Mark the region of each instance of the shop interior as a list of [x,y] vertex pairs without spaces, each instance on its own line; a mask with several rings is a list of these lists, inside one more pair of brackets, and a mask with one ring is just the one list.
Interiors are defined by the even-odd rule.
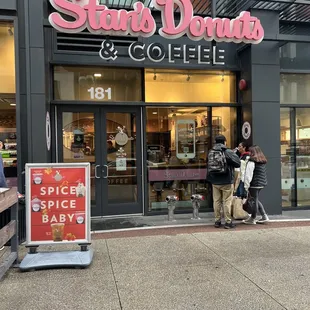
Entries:
[[282,207],[295,207],[310,206],[310,127],[309,108],[281,108],[281,165],[282,187]]
[[171,108],[151,107],[147,109],[147,124],[146,131],[148,170],[149,193],[149,211],[161,210],[166,208],[165,199],[167,195],[177,195],[179,199],[177,209],[191,208],[190,196],[195,193],[200,193],[206,198],[200,207],[205,208],[211,207],[211,192],[209,186],[206,181],[207,165],[207,156],[209,151],[213,144],[213,140],[216,135],[221,134],[225,135],[227,139],[227,143],[229,147],[235,147],[237,142],[236,139],[237,117],[236,108],[224,107],[179,107]]
[[14,37],[14,28],[12,23],[4,22],[0,22],[0,57],[1,61],[0,72],[0,145],[0,152],[4,165],[4,172],[7,180],[8,186],[17,186],[17,157],[16,122],[16,99],[15,90],[16,92],[15,83],[15,60]]

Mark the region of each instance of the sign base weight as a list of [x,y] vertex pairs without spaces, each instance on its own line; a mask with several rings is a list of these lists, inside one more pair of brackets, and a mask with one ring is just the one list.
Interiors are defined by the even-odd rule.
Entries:
[[27,254],[20,264],[19,268],[22,271],[27,271],[39,269],[59,268],[66,267],[86,268],[91,264],[93,257],[93,250],[89,249],[86,251],[73,251],[51,252],[39,252],[35,254]]

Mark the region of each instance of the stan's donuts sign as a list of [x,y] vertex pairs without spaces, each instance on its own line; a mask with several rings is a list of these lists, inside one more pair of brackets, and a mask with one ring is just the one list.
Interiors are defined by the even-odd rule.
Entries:
[[[154,18],[150,9],[141,2],[137,2],[133,4],[133,10],[117,9],[109,9],[106,5],[102,5],[100,0],[49,0],[56,11],[50,14],[49,19],[50,24],[56,29],[61,32],[70,33],[79,33],[86,29],[91,33],[108,35],[125,36],[129,34],[136,37],[151,37],[156,31],[156,23]],[[192,40],[197,41],[201,40],[223,42],[247,43],[256,44],[260,43],[264,37],[264,30],[259,19],[245,11],[240,13],[240,15],[232,19],[195,16],[193,6],[190,0],[153,0],[151,5],[161,12],[161,26],[158,32],[163,37],[167,39],[176,39],[186,35]],[[177,19],[174,13],[179,10]],[[70,16],[67,19],[65,15]]]

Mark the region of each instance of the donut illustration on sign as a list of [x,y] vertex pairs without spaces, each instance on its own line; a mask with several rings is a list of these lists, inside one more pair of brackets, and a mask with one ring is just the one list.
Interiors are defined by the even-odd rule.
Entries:
[[55,181],[60,182],[63,178],[63,177],[60,173],[60,171],[56,171],[56,173],[54,177]]
[[250,138],[251,134],[251,126],[249,122],[244,122],[243,126],[242,127],[242,135],[245,140],[248,140]]

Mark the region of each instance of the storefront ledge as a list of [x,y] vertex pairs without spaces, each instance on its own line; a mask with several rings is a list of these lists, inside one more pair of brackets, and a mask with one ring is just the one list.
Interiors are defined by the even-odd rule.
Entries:
[[187,224],[167,225],[158,226],[154,226],[136,227],[132,228],[116,229],[104,230],[100,230],[92,231],[91,234],[93,235],[105,233],[118,232],[124,232],[142,230],[148,230],[161,229],[178,228],[193,227],[208,226],[212,226],[214,225],[213,221],[212,223],[205,223]]
[[[181,228],[194,227],[198,227],[209,226],[213,227],[215,223],[211,222],[213,223],[203,223],[187,224],[165,225],[138,227],[130,228],[116,229],[104,230],[100,230],[92,231],[91,234],[94,235],[101,234],[118,232],[141,231],[151,230],[162,229]],[[293,223],[310,222],[310,219],[296,218],[294,219],[274,219],[269,221],[269,223],[283,223],[288,222]],[[242,224],[242,221],[234,221],[234,223],[238,224]],[[261,228],[261,225],[254,225],[256,226],[260,226]]]

